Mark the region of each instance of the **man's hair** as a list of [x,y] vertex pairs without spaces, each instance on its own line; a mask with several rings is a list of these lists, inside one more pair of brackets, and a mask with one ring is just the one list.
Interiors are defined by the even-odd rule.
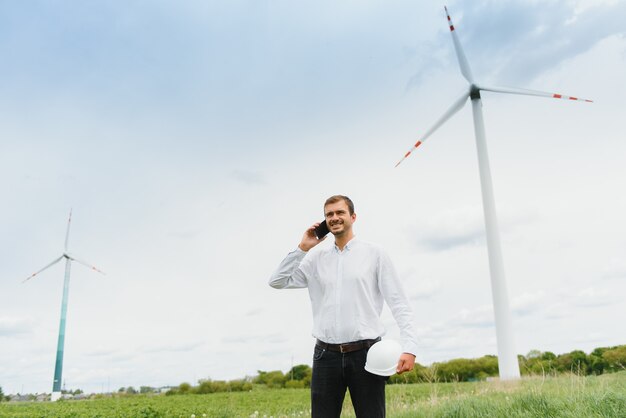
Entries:
[[324,209],[327,205],[331,204],[336,203],[342,200],[346,203],[349,209],[349,214],[352,215],[354,214],[354,205],[352,201],[349,197],[342,195],[333,195],[326,200],[324,204]]

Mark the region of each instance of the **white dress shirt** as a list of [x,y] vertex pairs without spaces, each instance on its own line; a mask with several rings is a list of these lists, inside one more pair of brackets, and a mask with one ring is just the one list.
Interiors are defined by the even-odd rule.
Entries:
[[387,254],[378,246],[352,238],[341,252],[337,246],[307,253],[298,248],[286,256],[269,280],[269,286],[280,289],[293,288],[308,288],[311,301],[313,317],[313,336],[327,343],[338,344],[367,339],[373,339],[383,335],[386,331],[380,318],[384,301],[387,303],[400,329],[403,351],[412,354],[417,353],[417,342],[413,314],[396,272]]

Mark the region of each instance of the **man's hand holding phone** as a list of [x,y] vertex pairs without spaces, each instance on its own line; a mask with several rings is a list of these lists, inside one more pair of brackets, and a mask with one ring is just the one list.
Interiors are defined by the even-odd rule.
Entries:
[[299,244],[299,248],[303,251],[308,251],[315,246],[324,240],[326,236],[329,232],[328,227],[324,219],[322,222],[314,224],[306,230],[303,236],[301,243]]

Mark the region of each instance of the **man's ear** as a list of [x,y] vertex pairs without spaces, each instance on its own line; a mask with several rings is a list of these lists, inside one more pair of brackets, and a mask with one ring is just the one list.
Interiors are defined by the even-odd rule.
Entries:
[[353,213],[351,216],[351,217],[353,223],[356,219],[356,213]]

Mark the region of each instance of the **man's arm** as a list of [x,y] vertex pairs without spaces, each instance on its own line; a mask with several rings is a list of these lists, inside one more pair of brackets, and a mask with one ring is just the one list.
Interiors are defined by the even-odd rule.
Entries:
[[397,323],[400,329],[402,345],[404,352],[400,357],[397,367],[397,372],[402,373],[413,369],[415,361],[415,354],[417,351],[417,339],[415,325],[414,315],[407,298],[396,271],[387,254],[381,250],[378,269],[379,288]]
[[306,230],[303,235],[302,239],[297,249],[288,254],[286,258],[281,263],[276,271],[272,275],[269,280],[269,285],[274,288],[280,289],[289,288],[303,288],[308,286],[307,273],[308,264],[305,258],[306,253],[326,238],[318,239],[315,235],[314,229],[320,224],[316,223]]
[[298,248],[297,249],[289,253],[281,263],[277,269],[272,275],[269,280],[269,285],[274,288],[278,289],[293,288],[303,288],[307,287],[307,281],[306,276],[300,267],[300,266],[306,254],[307,253]]

